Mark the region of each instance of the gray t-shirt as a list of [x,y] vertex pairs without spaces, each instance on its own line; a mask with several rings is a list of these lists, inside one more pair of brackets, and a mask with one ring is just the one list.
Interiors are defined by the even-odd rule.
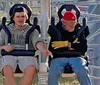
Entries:
[[[32,27],[27,24],[24,28],[21,28],[23,29],[17,28],[13,25],[15,24],[11,24],[7,26],[12,35],[11,41],[11,45],[15,47],[15,49],[25,49],[25,38],[27,31]],[[42,41],[41,37],[39,37],[39,34],[37,30],[34,30],[31,34],[29,40],[29,49],[36,49],[36,47],[35,46],[38,41]],[[4,30],[2,28],[0,36],[0,45],[2,46],[3,45],[7,45],[8,43],[7,39],[8,41],[8,37]]]

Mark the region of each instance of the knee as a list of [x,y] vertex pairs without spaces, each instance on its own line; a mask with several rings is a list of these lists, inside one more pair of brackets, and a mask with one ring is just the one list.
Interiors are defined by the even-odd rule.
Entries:
[[53,76],[55,76],[59,77],[62,73],[62,71],[58,69],[54,69],[56,68],[52,69],[49,69],[49,76],[55,77]]
[[25,74],[30,76],[34,76],[35,72],[36,72],[36,68],[32,65],[28,66],[25,70]]
[[10,66],[6,65],[3,69],[3,74],[4,76],[8,76],[13,75],[13,68]]

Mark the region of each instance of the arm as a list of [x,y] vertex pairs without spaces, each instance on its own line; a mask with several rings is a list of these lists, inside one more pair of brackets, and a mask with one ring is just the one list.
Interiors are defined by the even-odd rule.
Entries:
[[[1,30],[0,35],[0,50],[4,49],[5,51],[9,52],[13,50],[14,49],[11,45],[7,45],[6,41],[7,43],[7,36],[5,32],[3,31],[5,30]],[[6,45],[5,46],[5,44],[6,44]]]
[[9,45],[2,45],[4,46],[0,46],[0,50],[4,49],[6,52],[9,52],[13,50],[15,48],[13,46]]
[[83,34],[82,33],[78,39],[79,40],[75,42],[63,41],[56,41],[52,42],[52,47],[55,49],[67,47],[70,49],[68,50],[73,50],[77,52],[80,52],[84,54],[87,50],[87,41]]
[[36,43],[36,47],[45,55],[43,56],[50,56],[51,55],[52,57],[52,53],[48,50],[47,49],[45,44],[43,44],[45,43],[41,41]]
[[33,41],[32,39],[33,45],[35,48],[36,49],[40,50],[40,52],[42,52],[44,56],[48,56],[52,54],[49,50],[48,51],[45,43],[44,43],[41,37],[39,37],[39,32],[38,34],[37,30],[35,30],[32,36]]
[[74,49],[76,51],[84,53],[87,51],[87,41],[83,33],[82,33],[78,39],[78,43],[71,43],[70,47]]

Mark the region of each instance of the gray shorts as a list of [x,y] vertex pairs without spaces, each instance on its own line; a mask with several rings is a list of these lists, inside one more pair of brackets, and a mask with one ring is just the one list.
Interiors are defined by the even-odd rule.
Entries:
[[20,69],[23,73],[24,71],[28,66],[33,65],[34,65],[34,66],[38,71],[38,67],[37,58],[30,56],[19,56],[5,55],[7,56],[3,56],[2,59],[2,66],[1,70],[2,70],[4,66],[8,65],[12,67],[15,73],[15,71],[18,64]]

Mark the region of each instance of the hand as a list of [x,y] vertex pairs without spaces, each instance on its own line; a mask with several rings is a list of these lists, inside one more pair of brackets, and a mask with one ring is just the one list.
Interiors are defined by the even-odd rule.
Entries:
[[2,50],[3,49],[8,52],[12,51],[14,48],[13,46],[9,45],[4,45],[6,46],[2,46]]
[[[77,38],[72,42],[75,43],[81,43],[77,40],[79,39]],[[74,50],[74,48],[70,48],[72,47],[70,45],[69,50]]]
[[44,56],[52,56],[52,54],[49,50],[45,49],[42,51],[42,52]]
[[63,47],[67,47],[69,42],[67,41],[55,41],[53,42],[52,42],[51,46],[55,49],[62,48]]

